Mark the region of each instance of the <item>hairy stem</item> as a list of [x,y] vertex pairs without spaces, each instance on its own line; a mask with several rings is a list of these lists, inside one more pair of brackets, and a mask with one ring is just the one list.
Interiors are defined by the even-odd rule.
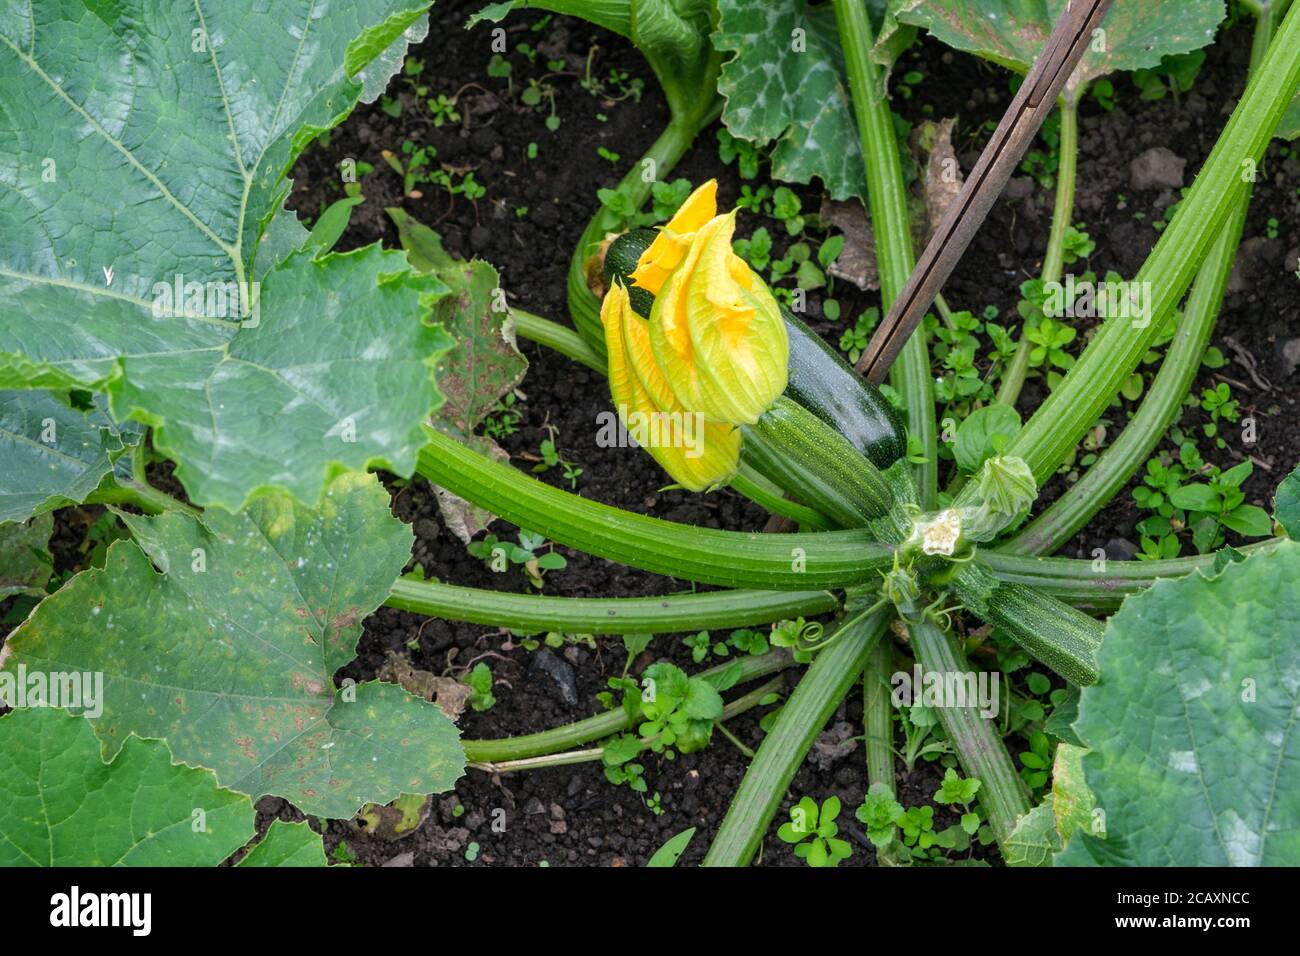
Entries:
[[[874,38],[865,5],[857,0],[835,0],[834,8],[866,170],[869,209],[876,242],[877,262],[881,281],[882,309],[886,314],[915,265],[906,192],[892,115],[878,65],[869,57]],[[937,432],[929,357],[923,331],[917,328],[890,370],[890,382],[906,403],[907,432],[912,441],[919,444],[924,461],[914,465],[914,475],[924,509],[934,508],[937,492]]]
[[[605,747],[587,749],[495,762],[471,762],[468,766],[493,773],[514,772],[603,760]],[[725,705],[722,716],[714,723],[714,729],[718,731],[743,752],[752,757],[752,752],[721,723],[740,715],[760,705],[766,696],[779,690],[783,682],[781,678],[775,678]],[[640,742],[642,751],[650,747],[655,738],[643,738]]]
[[509,312],[514,319],[517,334],[550,348],[574,360],[603,375],[608,374],[604,353],[595,349],[573,329],[520,309],[512,308]]
[[[1300,80],[1300,7],[1292,7],[1259,69],[1247,87],[1222,134],[1169,227],[1165,231],[1135,279],[1139,289],[1150,291],[1142,321],[1123,314],[1108,318],[1073,367],[1003,452],[1026,460],[1040,486],[1069,455],[1084,432],[1096,421],[1142,358],[1167,317],[1173,312],[1230,214],[1244,170],[1259,162]],[[968,504],[972,486],[966,486],[958,503]]]
[[[1014,829],[1017,819],[1030,810],[1027,794],[993,720],[982,716],[975,705],[937,707],[936,712],[966,774],[982,781],[977,797],[999,844],[1003,845]],[[924,671],[942,674],[963,674],[972,672],[970,666],[954,641],[928,619],[908,624],[911,646]]]
[[399,577],[385,602],[387,606],[443,619],[504,627],[527,633],[547,631],[601,635],[660,633],[719,628],[737,628],[836,611],[840,602],[828,591],[725,590],[699,593],[686,592],[659,597],[615,598],[581,598],[509,593]]
[[887,787],[892,796],[895,792],[895,780],[892,707],[890,679],[893,653],[892,642],[882,638],[871,650],[863,673],[864,717],[864,731],[868,785],[882,784]]
[[762,742],[731,803],[702,865],[709,866],[745,866],[751,861],[811,744],[861,673],[869,653],[885,628],[889,613],[880,609],[850,618],[840,625],[832,642],[822,650],[808,668],[780,712],[774,726]]
[[510,466],[494,462],[434,430],[427,430],[430,443],[420,454],[417,469],[427,479],[509,521],[565,545],[627,565],[688,580],[730,586],[804,591],[867,582],[892,561],[892,549],[872,540],[866,530],[787,534],[759,534],[706,529],[644,516],[588,500],[526,476]]
[[[556,753],[624,731],[631,726],[631,719],[621,707],[570,724],[529,735],[491,740],[463,740],[462,744],[468,761],[477,764],[505,762]],[[703,678],[719,674],[735,665],[740,668],[738,684],[774,674],[793,665],[790,656],[786,651],[773,651],[764,655],[739,658],[705,670],[694,676]]]
[[112,478],[85,498],[85,504],[130,505],[147,514],[156,515],[165,512],[179,512],[194,516],[200,515],[202,511],[153,487],[146,482],[133,479]]
[[[1066,236],[1073,217],[1077,178],[1078,142],[1078,99],[1065,96],[1060,105],[1060,127],[1059,160],[1054,209],[1047,247],[1041,271],[1041,278],[1044,283],[1060,281],[1063,273]],[[1022,389],[1029,367],[1030,343],[1022,328],[1016,352],[1003,377],[996,398],[998,402],[1014,406]]]
[[[1022,585],[1055,597],[1079,609],[1099,613],[1108,613],[1117,609],[1126,596],[1147,589],[1160,579],[1181,577],[1196,570],[1213,568],[1218,556],[1214,553],[1159,561],[1139,561],[1083,560],[1064,558],[1043,558],[1008,554],[997,550],[981,550],[979,559],[1001,583]],[[1246,555],[1270,551],[1284,539],[1275,538],[1237,549]]]

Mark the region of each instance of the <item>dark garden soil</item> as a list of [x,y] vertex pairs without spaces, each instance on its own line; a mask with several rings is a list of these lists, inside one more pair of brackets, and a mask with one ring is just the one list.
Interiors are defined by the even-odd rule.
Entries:
[[[436,4],[430,37],[411,53],[426,64],[416,82],[429,88],[421,98],[401,75],[392,82],[405,108],[395,119],[378,104],[364,107],[297,163],[291,204],[308,220],[341,194],[336,165],[348,156],[374,165],[341,248],[398,240],[384,207],[398,206],[439,231],[450,251],[491,261],[515,305],[566,322],[565,279],[571,249],[595,208],[598,187],[611,187],[665,126],[667,113],[649,70],[629,43],[576,20],[524,12],[506,20],[510,49],[523,42],[539,50],[535,63],[512,52],[513,80],[488,77],[491,23],[463,32],[461,23],[483,0]],[[649,791],[662,794],[658,816],[632,790],[607,783],[597,762],[499,777],[470,769],[451,794],[433,798],[431,817],[408,837],[387,841],[342,821],[325,826],[327,849],[367,865],[640,865],[669,837],[690,826],[700,829],[682,862],[697,863],[705,851],[749,762],[735,746],[718,734],[707,750],[668,761],[644,754]],[[1207,458],[1226,468],[1248,454],[1258,463],[1246,499],[1270,509],[1272,490],[1300,458],[1296,405],[1300,287],[1297,283],[1300,159],[1280,160],[1276,143],[1261,174],[1234,283],[1214,337],[1230,364],[1200,373],[1197,390],[1225,380],[1257,423],[1258,443],[1246,448],[1234,428],[1221,452],[1201,444]],[[1091,101],[1083,107],[1076,216],[1098,244],[1089,261],[1072,267],[1133,276],[1160,235],[1151,225],[1178,196],[1174,187],[1134,188],[1129,164],[1152,147],[1165,146],[1185,162],[1187,186],[1218,136],[1240,92],[1250,45],[1249,31],[1238,27],[1223,34],[1190,94],[1142,103],[1128,77],[1115,77],[1119,103],[1108,113]],[[457,675],[477,660],[487,660],[496,676],[496,705],[486,713],[467,711],[460,722],[466,738],[504,737],[551,728],[599,711],[595,695],[623,670],[625,653],[618,637],[557,650],[517,648],[505,632],[382,608],[367,620],[358,658],[341,676],[372,679],[390,651],[405,655],[416,668]],[[561,457],[582,467],[575,489],[582,496],[662,518],[724,529],[759,530],[767,515],[729,491],[702,496],[659,490],[666,478],[641,451],[596,448],[596,414],[610,406],[605,379],[555,353],[521,341],[531,366],[521,388],[522,422],[501,444],[525,470],[552,425]],[[1019,283],[1037,276],[1051,218],[1053,192],[1022,176],[1011,183],[944,292],[949,304],[978,313],[991,304],[1015,327]],[[910,121],[957,116],[954,144],[967,171],[1010,97],[1006,73],[925,40],[899,66],[925,75],[894,108]],[[415,529],[414,565],[450,584],[528,591],[522,572],[492,573],[442,524],[431,488],[419,479],[394,485],[393,511]],[[862,745],[853,741],[799,770],[789,796],[838,794],[846,809],[839,821],[856,848],[848,864],[870,864],[875,858],[853,813],[867,786]],[[546,594],[579,596],[647,595],[682,590],[687,585],[562,549],[570,563],[546,577]],[[487,191],[476,203],[426,184],[420,197],[409,197],[381,156],[409,137],[437,148],[436,162],[460,175],[468,169]],[[1114,559],[1136,550],[1138,513],[1126,489],[1061,553],[1077,555],[1103,545]],[[742,184],[735,167],[722,164],[710,129],[672,173],[696,183],[718,177],[721,207],[734,205]],[[581,84],[590,60],[592,74],[603,78],[613,68],[645,81],[640,101],[591,95]],[[905,773],[899,763],[899,799],[906,807],[930,802],[942,773],[936,763]],[[838,284],[843,320],[827,323],[811,301],[812,323],[831,340],[878,296]],[[567,68],[550,77],[560,128],[548,130],[549,104],[522,106],[518,91],[558,58]],[[695,670],[680,635],[661,635],[631,668],[635,673],[659,657]],[[852,734],[861,730],[861,696],[853,693],[827,726]],[[461,121],[435,126],[423,99],[457,96]],[[762,851],[764,865],[800,865],[771,828]],[[759,746],[759,708],[727,725],[749,747]],[[270,797],[260,802],[261,822],[297,812]],[[1036,408],[1044,387],[1031,379],[1019,403],[1022,410]],[[1112,436],[1122,427],[1131,408],[1127,403],[1108,414]],[[819,209],[820,192],[799,186],[805,212]],[[1067,486],[1063,477],[1049,483],[1044,498],[1053,499]],[[563,488],[569,484],[554,467],[540,478]],[[936,830],[957,820],[940,808]],[[498,521],[495,533],[510,538],[517,530]],[[1269,218],[1281,223],[1277,238],[1267,238]],[[617,163],[597,156],[598,146],[618,154]],[[762,220],[742,215],[742,234]],[[1199,428],[1199,410],[1183,420]]]

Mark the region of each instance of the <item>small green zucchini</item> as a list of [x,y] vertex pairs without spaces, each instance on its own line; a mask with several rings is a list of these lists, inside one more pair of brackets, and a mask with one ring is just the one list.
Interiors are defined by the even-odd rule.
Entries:
[[1098,656],[1105,628],[1091,617],[1036,589],[1018,584],[999,582],[979,559],[960,566],[951,583],[961,603],[987,622],[1001,628],[1029,654],[1067,680],[1079,686],[1089,686],[1099,679]]

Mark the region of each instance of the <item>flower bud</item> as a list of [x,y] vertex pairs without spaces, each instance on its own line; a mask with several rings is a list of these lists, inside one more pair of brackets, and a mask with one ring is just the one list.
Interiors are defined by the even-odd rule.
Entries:
[[675,481],[693,492],[703,491],[729,480],[739,467],[740,431],[732,426],[704,420],[705,416],[682,407],[656,364],[651,351],[647,322],[632,309],[627,289],[615,283],[603,300],[601,315],[607,347],[610,390],[619,417],[632,439],[645,448]]
[[1010,456],[995,456],[985,461],[976,481],[980,498],[994,514],[1011,518],[1032,505],[1038,495],[1038,488],[1031,470],[1022,458]]
[[650,322],[650,343],[659,367],[682,407],[703,413],[709,421],[738,425],[754,423],[786,389],[789,354],[788,334],[778,304],[764,283],[732,249],[735,212],[710,219],[692,234],[682,259],[670,272],[655,300]]

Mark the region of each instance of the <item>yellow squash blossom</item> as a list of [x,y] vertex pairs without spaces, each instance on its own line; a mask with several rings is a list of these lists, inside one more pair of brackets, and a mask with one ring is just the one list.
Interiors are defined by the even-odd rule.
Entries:
[[650,317],[650,342],[658,366],[681,406],[704,414],[709,421],[734,425],[753,424],[786,389],[789,355],[788,334],[778,304],[764,283],[732,249],[735,211],[709,219],[691,234],[682,258],[671,270],[658,292]]
[[695,189],[666,225],[662,227],[654,241],[639,258],[637,267],[630,275],[633,284],[648,291],[652,295],[657,295],[669,274],[684,258],[694,233],[716,216],[717,180],[710,180]]
[[633,439],[646,449],[674,480],[691,491],[704,491],[731,478],[739,467],[740,431],[728,425],[706,421],[704,416],[686,409],[675,399],[673,390],[661,375],[651,352],[647,322],[633,311],[627,290],[617,283],[605,294],[601,314],[607,347],[610,390],[619,418]]

